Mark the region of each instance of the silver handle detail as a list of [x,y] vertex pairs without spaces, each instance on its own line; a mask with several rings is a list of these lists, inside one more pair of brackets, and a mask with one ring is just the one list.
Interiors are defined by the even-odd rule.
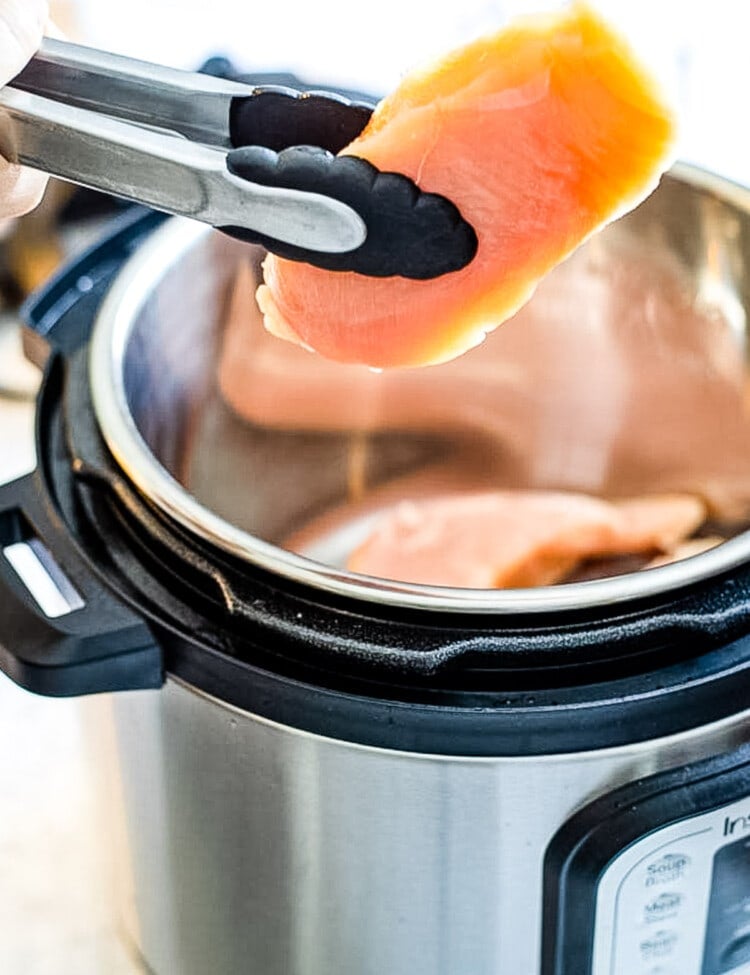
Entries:
[[234,97],[250,97],[254,90],[251,86],[141,61],[62,41],[46,38],[35,57],[12,83],[13,87],[82,108],[93,110],[130,122],[161,127],[206,144],[231,148],[229,129],[231,103]]
[[171,214],[186,216],[219,227],[239,227],[310,250],[342,254],[360,247],[367,235],[366,226],[358,214],[345,204],[323,195],[282,188],[268,187],[241,179],[227,171],[225,151],[128,123],[23,91],[7,88],[0,91],[0,154],[9,159],[64,179],[146,205]]

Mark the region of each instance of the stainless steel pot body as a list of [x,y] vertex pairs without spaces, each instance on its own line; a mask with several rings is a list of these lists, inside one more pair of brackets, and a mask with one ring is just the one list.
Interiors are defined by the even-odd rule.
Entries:
[[[531,643],[545,614],[583,610],[607,618],[628,612],[632,599],[663,599],[745,565],[750,551],[747,523],[750,494],[750,428],[746,417],[748,277],[744,259],[750,237],[750,195],[699,172],[680,171],[637,211],[588,243],[571,264],[555,272],[529,305],[531,345],[512,321],[452,371],[397,377],[348,372],[346,406],[319,417],[320,387],[306,359],[297,373],[301,405],[295,418],[277,409],[287,368],[266,345],[247,356],[248,384],[262,396],[229,409],[217,383],[233,286],[249,252],[201,230],[173,223],[139,253],[116,284],[100,314],[91,350],[91,385],[98,424],[116,462],[141,496],[190,536],[288,586],[311,587],[319,600],[351,600],[349,610],[422,613],[432,627],[441,613],[466,614],[475,635],[487,623],[500,647],[506,618],[522,619]],[[371,747],[305,730],[293,712],[279,724],[171,678],[163,690],[115,697],[106,716],[118,774],[110,785],[121,833],[123,910],[132,937],[155,975],[539,975],[542,948],[543,861],[552,838],[575,811],[626,782],[733,750],[750,739],[745,702],[728,705],[719,724],[695,711],[670,738],[655,729],[645,741],[572,753],[551,739],[532,749],[501,748],[493,757],[473,758]],[[544,589],[512,592],[446,590],[358,577],[346,571],[337,550],[289,551],[283,542],[310,519],[360,493],[436,464],[491,475],[504,486],[572,488],[617,496],[666,489],[704,493],[730,540],[701,556],[663,568]],[[409,404],[427,400],[448,405],[437,425]],[[543,352],[550,374],[521,382]],[[497,370],[504,357],[505,334],[514,369]],[[545,329],[549,315],[555,321],[553,356]],[[481,707],[503,709],[503,689]],[[496,392],[507,405],[510,424],[496,410]],[[402,394],[408,416],[388,411]],[[263,254],[250,254],[252,280]]]
[[[462,759],[382,750],[319,737],[245,714],[180,683],[170,680],[163,691],[121,695],[100,706],[96,734],[112,742],[119,780],[111,784],[110,822],[120,821],[119,909],[132,940],[156,975],[383,975],[537,975],[540,969],[544,857],[552,837],[575,811],[598,796],[637,778],[733,749],[750,739],[750,712],[679,735],[620,748],[563,755],[548,754],[533,758]],[[698,912],[693,922],[699,929],[705,922]]]

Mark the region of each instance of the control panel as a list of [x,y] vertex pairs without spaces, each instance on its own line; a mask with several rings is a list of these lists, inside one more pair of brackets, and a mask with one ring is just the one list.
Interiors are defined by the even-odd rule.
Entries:
[[637,780],[591,802],[564,824],[550,843],[545,859],[541,975],[750,975],[750,743],[731,752]]
[[750,975],[750,797],[718,810],[662,828],[636,842],[612,861],[601,877],[597,894],[592,975]]

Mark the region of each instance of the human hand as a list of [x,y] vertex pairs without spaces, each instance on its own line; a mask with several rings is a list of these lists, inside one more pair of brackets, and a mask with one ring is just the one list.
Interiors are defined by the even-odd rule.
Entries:
[[[48,0],[0,0],[0,86],[7,84],[20,72],[39,47],[48,17]],[[48,179],[44,175],[8,162],[0,156],[0,219],[20,216],[32,209],[40,202]],[[0,136],[2,133],[2,126],[0,121]]]

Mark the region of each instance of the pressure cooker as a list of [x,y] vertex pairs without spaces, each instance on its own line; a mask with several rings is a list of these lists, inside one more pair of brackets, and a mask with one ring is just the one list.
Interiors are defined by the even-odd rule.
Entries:
[[[100,740],[113,742],[103,773],[120,864],[119,911],[129,937],[155,975],[499,975],[717,975],[750,971],[750,536],[742,523],[712,550],[672,564],[527,590],[459,590],[355,575],[337,557],[289,551],[282,539],[315,514],[346,498],[352,450],[361,450],[363,430],[277,429],[241,419],[224,403],[215,380],[232,284],[241,263],[260,276],[263,252],[191,222],[129,210],[103,241],[62,271],[28,306],[29,344],[46,369],[37,404],[35,472],[0,489],[0,668],[28,691],[50,696],[96,696]],[[581,253],[601,269],[598,311],[616,306],[621,254],[634,255],[651,274],[666,253],[691,301],[713,302],[700,370],[705,375],[716,341],[723,343],[720,369],[746,371],[750,192],[697,169],[677,165],[649,200],[585,245]],[[372,482],[451,456],[448,435],[391,428],[367,431]],[[593,354],[587,364],[598,403],[537,447],[548,460],[562,438],[589,445],[585,416],[595,425],[608,408]],[[542,391],[552,417],[565,410],[561,374]],[[648,317],[651,284],[627,298]],[[569,488],[585,465],[563,450]],[[655,489],[661,454],[653,451],[643,461]],[[636,375],[616,392],[643,400]],[[567,315],[575,328],[583,307],[572,300]],[[705,398],[697,415],[710,418],[713,400]],[[664,381],[681,363],[667,356]],[[440,385],[444,366],[423,373]],[[642,440],[662,421],[654,412]],[[469,450],[488,449],[472,434]]]

